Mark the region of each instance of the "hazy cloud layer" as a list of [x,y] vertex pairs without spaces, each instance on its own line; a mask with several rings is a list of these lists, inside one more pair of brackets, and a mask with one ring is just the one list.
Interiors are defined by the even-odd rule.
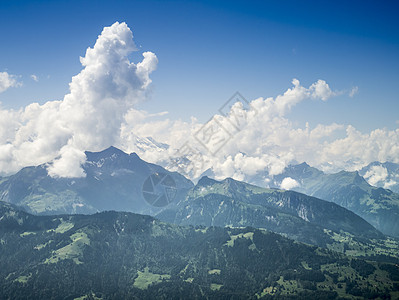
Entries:
[[[93,48],[88,48],[85,56],[80,59],[83,69],[79,74],[73,77],[70,86],[70,93],[66,95],[62,101],[51,101],[41,105],[34,103],[18,111],[0,110],[0,172],[5,173],[14,172],[24,166],[35,165],[51,161],[56,158],[48,167],[49,174],[53,176],[70,177],[85,176],[80,166],[85,159],[83,151],[88,150],[96,151],[119,143],[121,124],[127,111],[144,98],[146,90],[151,82],[149,75],[157,66],[157,59],[154,53],[148,52],[143,53],[144,59],[136,64],[129,61],[128,56],[132,51],[136,51],[132,33],[126,24],[117,22],[109,27],[105,27],[99,36]],[[2,83],[2,87],[7,86]]]

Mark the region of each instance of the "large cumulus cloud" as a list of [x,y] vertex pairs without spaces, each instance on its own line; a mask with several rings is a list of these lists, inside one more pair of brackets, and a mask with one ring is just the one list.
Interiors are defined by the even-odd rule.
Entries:
[[149,75],[157,67],[157,59],[154,53],[148,52],[143,53],[143,60],[136,64],[129,61],[128,56],[132,51],[136,51],[132,33],[126,24],[117,22],[109,27],[105,27],[99,36],[93,48],[88,48],[85,56],[80,59],[83,69],[79,74],[73,77],[70,86],[70,93],[66,95],[62,101],[51,101],[41,105],[34,103],[18,111],[0,110],[0,172],[5,173],[13,172],[24,166],[38,164],[53,161],[48,167],[50,176],[73,177],[85,176],[79,164],[85,161],[83,150],[91,150],[95,151],[119,143],[121,124],[124,120],[124,116],[135,104],[143,99],[151,81]]

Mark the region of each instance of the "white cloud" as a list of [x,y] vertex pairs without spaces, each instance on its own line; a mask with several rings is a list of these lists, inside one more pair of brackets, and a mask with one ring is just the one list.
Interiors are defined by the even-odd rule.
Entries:
[[17,80],[17,76],[8,74],[7,72],[0,72],[0,93],[4,92],[5,91],[11,87],[18,87],[22,85],[22,83]]
[[[221,134],[226,128],[232,137],[213,155],[193,137],[204,126],[193,116],[190,122],[169,119],[166,113],[152,114],[134,109],[135,105],[146,97],[151,80],[149,75],[155,70],[158,61],[154,53],[144,52],[142,61],[135,64],[129,61],[128,55],[136,49],[132,33],[125,23],[116,23],[102,31],[93,48],[88,48],[85,56],[81,58],[83,70],[71,80],[69,92],[62,101],[51,101],[41,105],[34,103],[18,111],[0,109],[0,170],[4,173],[14,172],[24,166],[35,165],[52,161],[48,166],[50,176],[72,177],[85,175],[79,165],[84,161],[84,150],[97,151],[113,145],[127,152],[135,151],[146,161],[170,166],[170,157],[182,154],[193,161],[187,168],[194,179],[210,167],[218,179],[228,177],[246,181],[265,174],[278,175],[290,163],[305,161],[326,171],[336,171],[341,169],[356,170],[374,161],[386,161],[399,162],[399,130],[377,129],[368,133],[361,133],[352,126],[333,123],[296,126],[285,116],[296,105],[308,99],[325,101],[343,93],[331,89],[325,80],[318,80],[308,87],[302,86],[298,79],[293,79],[291,88],[274,98],[258,98],[251,101],[248,110],[239,104],[233,105],[228,116],[215,115],[213,121],[222,126],[216,126],[216,133]],[[287,178],[284,188],[294,183]],[[159,147],[158,142],[167,144],[171,147]],[[215,150],[215,145],[208,145],[208,149]],[[153,137],[157,142],[145,138]]]
[[[285,115],[289,112],[292,107],[307,99],[318,99],[325,101],[330,97],[341,94],[341,92],[332,91],[326,81],[318,80],[307,88],[303,86],[294,78],[292,87],[282,94],[274,98],[258,98],[250,102],[250,107],[247,111],[240,105],[234,105],[230,113],[227,117],[216,115],[214,119],[232,134],[232,138],[215,154],[211,154],[193,137],[203,125],[194,118],[188,123],[163,119],[155,121],[141,113],[141,118],[135,117],[135,122],[126,121],[125,128],[139,136],[152,136],[158,141],[169,144],[170,148],[164,151],[154,150],[137,153],[144,158],[152,162],[166,165],[170,156],[179,155],[175,152],[184,145],[194,149],[198,149],[201,154],[189,153],[186,157],[197,161],[188,167],[191,178],[199,177],[203,171],[211,167],[217,179],[228,177],[243,180],[250,180],[258,175],[262,177],[266,172],[273,176],[281,173],[288,164],[300,161],[305,161],[328,172],[332,172],[344,169],[351,170],[356,170],[374,161],[386,161],[399,162],[399,129],[395,131],[389,131],[385,129],[378,129],[366,134],[362,134],[351,125],[345,126],[337,123],[327,124],[317,124],[312,127],[308,124],[304,127],[295,127]],[[232,125],[238,115],[240,119],[240,130],[235,129]],[[171,164],[170,170],[181,170]],[[215,132],[219,133],[224,131],[219,127]],[[131,145],[129,149],[134,150]]]
[[376,186],[378,182],[384,181],[386,180],[388,176],[388,172],[386,168],[382,166],[378,165],[374,166],[372,166],[365,174],[363,177],[372,185]]
[[97,151],[113,145],[120,144],[120,130],[126,113],[136,104],[145,98],[148,87],[151,82],[149,75],[156,68],[157,60],[155,54],[148,52],[143,53],[143,60],[136,64],[129,61],[128,56],[131,52],[136,50],[132,33],[126,24],[117,22],[109,27],[105,27],[99,36],[93,48],[88,48],[85,57],[80,58],[83,68],[79,74],[73,77],[70,86],[70,93],[66,95],[62,101],[51,101],[41,105],[34,103],[18,111],[0,110],[0,115],[5,118],[0,118],[0,161],[1,171],[5,173],[14,172],[24,166],[41,164],[57,158],[48,168],[50,176],[85,176],[80,166],[84,159],[84,150]]
[[389,189],[393,186],[397,185],[399,183],[395,181],[391,179],[391,180],[384,182],[384,186],[382,186],[386,189]]
[[383,166],[379,165],[377,165],[370,167],[370,168],[363,176],[368,182],[368,183],[374,186],[382,186],[387,189],[389,189],[393,186],[397,185],[397,182],[391,178],[390,180],[389,178],[389,174],[387,169]]
[[[208,168],[212,168],[217,178],[232,177],[236,179],[247,179],[257,173],[266,171],[273,175],[281,173],[287,164],[303,153],[308,154],[316,143],[334,134],[337,130],[341,130],[343,126],[338,124],[324,125],[319,125],[314,129],[293,129],[291,123],[284,116],[294,105],[306,99],[326,99],[335,95],[324,81],[319,80],[308,88],[301,86],[298,80],[294,79],[292,88],[275,98],[259,98],[251,101],[249,110],[244,109],[242,105],[234,104],[227,118],[216,114],[213,122],[222,126],[215,126],[218,133],[223,133],[225,127],[231,134],[232,138],[214,155],[210,154],[193,136],[204,126],[193,117],[191,123],[187,123],[180,121],[172,121],[168,119],[152,121],[141,113],[131,112],[141,117],[130,118],[135,120],[135,122],[127,120],[125,127],[130,129],[126,132],[133,132],[139,136],[152,136],[157,140],[171,145],[170,149],[161,153],[155,150],[137,153],[145,159],[158,163],[165,164],[169,156],[178,155],[176,151],[186,142],[189,147],[198,149],[204,162],[192,177],[198,176]],[[235,124],[238,117],[241,130],[237,131],[232,124]],[[189,154],[198,161],[198,155]]]
[[296,180],[290,177],[285,177],[287,178],[284,178],[280,185],[280,188],[286,190],[290,190],[296,187],[299,187],[300,185]]
[[349,93],[349,97],[351,97],[351,98],[355,96],[358,92],[359,88],[356,86],[354,86]]
[[33,74],[29,76],[32,77],[30,78],[36,82],[40,81],[39,80],[38,76],[34,74]]
[[330,88],[328,84],[323,80],[318,80],[318,81],[312,84],[309,89],[312,93],[312,97],[316,99],[320,99],[324,101],[325,101],[332,97],[336,95],[336,92],[333,92]]
[[48,174],[52,177],[74,178],[79,177],[83,177],[86,175],[81,166],[85,161],[86,159],[84,152],[78,150],[73,147],[67,145],[60,149],[60,157],[54,160],[48,167]]
[[399,129],[390,131],[386,129],[377,129],[365,134],[361,133],[349,124],[346,128],[346,136],[343,138],[335,140],[330,143],[323,145],[319,154],[318,165],[322,161],[327,161],[331,163],[335,169],[342,169],[357,170],[366,165],[374,161],[384,161],[399,162]]

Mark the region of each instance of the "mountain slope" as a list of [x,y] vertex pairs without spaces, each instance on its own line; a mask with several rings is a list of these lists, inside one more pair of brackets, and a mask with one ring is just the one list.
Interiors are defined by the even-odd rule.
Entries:
[[182,225],[226,226],[239,227],[249,226],[259,228],[264,228],[282,234],[298,241],[360,256],[372,256],[376,254],[398,257],[398,253],[390,247],[399,245],[397,241],[386,238],[372,226],[363,219],[350,211],[335,204],[302,194],[296,192],[262,188],[234,180],[229,178],[223,181],[217,181],[204,176],[188,194],[185,200],[180,201],[175,208],[163,211],[156,216],[164,221]]
[[134,153],[129,155],[113,147],[100,152],[86,152],[87,162],[82,166],[86,174],[85,178],[53,178],[47,175],[46,165],[25,168],[14,175],[0,180],[0,199],[23,207],[28,211],[37,214],[84,213],[92,213],[107,210],[128,211],[138,213],[153,214],[163,209],[151,205],[144,200],[142,192],[144,182],[151,174],[165,174],[170,175],[174,182],[176,191],[175,201],[184,197],[186,193],[193,185],[190,181],[178,173],[170,172],[159,166],[145,162]]
[[274,177],[275,186],[280,185],[284,178],[289,177],[295,180],[299,183],[299,187],[294,187],[293,190],[319,198],[334,202],[354,212],[369,222],[383,233],[394,236],[399,237],[399,195],[390,190],[374,187],[369,184],[356,172],[349,172],[343,171],[333,174],[326,174],[321,171],[311,167],[305,163],[287,167],[283,173]]
[[394,265],[352,259],[337,253],[296,243],[280,236],[266,231],[249,228],[242,229],[181,227],[160,222],[151,217],[127,213],[107,212],[90,215],[34,216],[18,210],[13,206],[0,202],[0,288],[3,298],[55,298],[72,299],[80,297],[88,299],[98,298],[165,299],[181,298],[188,299],[215,299],[226,298],[243,299],[274,296],[278,297],[327,298],[363,296],[397,297],[398,293],[398,268]]

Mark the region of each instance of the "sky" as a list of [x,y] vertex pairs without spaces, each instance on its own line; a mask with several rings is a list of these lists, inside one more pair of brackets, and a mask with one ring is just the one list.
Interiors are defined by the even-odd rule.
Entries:
[[[179,136],[194,134],[167,129],[173,140],[153,128],[167,124],[172,128],[185,127],[195,131],[211,118],[237,90],[250,102],[262,96],[268,115],[272,109],[265,99],[272,97],[276,103],[275,113],[284,128],[289,131],[308,130],[334,125],[341,131],[319,139],[314,147],[325,161],[314,160],[315,165],[333,164],[340,168],[356,168],[347,164],[348,160],[355,160],[357,166],[376,160],[399,160],[396,143],[399,125],[399,102],[397,88],[399,77],[399,4],[394,1],[113,1],[0,1],[0,110],[0,173],[14,172],[25,165],[43,163],[63,154],[81,163],[83,147],[97,150],[113,142],[126,150],[136,150],[131,139],[126,137],[126,128],[134,131],[134,135],[151,135],[159,141],[179,148],[178,144],[184,142]],[[129,32],[133,33],[134,45],[123,56],[107,57],[99,48],[92,51],[99,57],[82,64],[80,57],[88,57],[86,50],[93,47],[105,28],[116,23],[126,23],[127,28],[115,28],[117,37],[114,41],[130,41]],[[103,139],[86,138],[91,128],[83,129],[83,119],[78,121],[74,110],[83,107],[94,110],[97,104],[104,109],[92,121],[93,134],[107,127],[98,124],[115,120]],[[47,141],[42,136],[40,121],[49,118],[37,115],[39,110],[45,111],[54,118],[58,113],[65,124],[55,131],[50,150],[45,147]],[[220,154],[219,164],[224,164],[229,156],[235,157],[239,153],[262,160],[261,166],[269,167],[271,159],[263,157],[270,149],[248,149],[244,151],[239,147],[233,147]],[[285,157],[283,165],[293,160],[312,160],[311,152],[297,149],[297,141],[282,147],[291,151],[289,155],[276,150],[276,157]],[[100,83],[108,78],[100,72],[112,72],[116,83],[128,89],[122,93],[118,87]],[[341,144],[353,145],[353,140],[340,141],[348,137],[348,132],[362,140],[360,147],[350,151]],[[228,175],[245,178],[242,174],[254,171],[227,171],[226,166],[218,171],[221,176]],[[130,125],[125,127],[125,138],[119,135],[120,124],[127,122],[125,113],[130,111]],[[103,57],[110,65],[97,69],[94,60]],[[365,144],[374,149],[373,153],[360,157],[356,152],[363,151]],[[291,102],[282,97],[291,89],[297,100]],[[152,131],[138,121],[146,118],[153,122]],[[387,147],[376,141],[375,135],[386,137]],[[316,92],[314,84],[327,90],[327,94]],[[61,161],[57,161],[60,168],[66,168],[63,173],[72,171]],[[147,158],[155,162],[165,160],[148,154]],[[110,88],[101,96],[95,95],[98,89]],[[271,136],[262,135],[263,140],[248,142],[260,144]],[[31,158],[21,158],[26,151],[32,152]],[[120,59],[128,59],[135,67],[126,65]],[[119,79],[129,73],[131,81]],[[115,67],[111,65],[116,57],[120,64]],[[280,135],[280,140],[284,129],[274,128]],[[82,170],[74,170],[71,174],[79,175]],[[32,103],[38,103],[39,108],[32,109]],[[283,144],[276,140],[277,149]],[[93,77],[98,81],[91,86]],[[326,138],[331,144],[324,146]],[[272,126],[260,123],[255,126]],[[139,65],[146,70],[139,72]],[[109,99],[117,101],[111,105]],[[14,136],[11,132],[20,132]]]

